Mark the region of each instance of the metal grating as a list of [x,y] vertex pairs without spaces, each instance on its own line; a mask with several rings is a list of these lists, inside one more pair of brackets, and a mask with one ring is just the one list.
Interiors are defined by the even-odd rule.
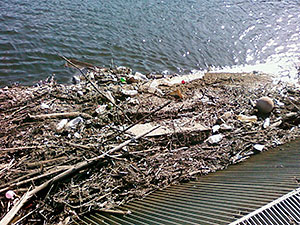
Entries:
[[229,225],[247,225],[268,224],[281,224],[288,225],[295,224],[300,224],[300,188],[297,189],[266,205],[251,213],[232,223]]
[[[295,178],[300,177],[300,143],[299,141],[282,148],[284,150],[276,149],[256,155],[244,162],[237,165],[232,165],[228,169],[214,173],[204,177],[200,177],[197,181],[170,187],[164,190],[157,191],[151,194],[142,200],[137,200],[129,203],[119,208],[121,210],[131,210],[131,214],[123,216],[101,213],[95,213],[82,218],[81,224],[90,224],[94,225],[99,224],[229,224],[237,220],[238,223],[232,224],[288,224],[283,222],[299,221],[300,214],[299,207],[299,189],[291,194],[285,195],[299,187]],[[254,211],[264,206],[263,211]],[[243,217],[249,215],[256,215],[253,217]],[[284,199],[284,195],[291,197]],[[253,214],[248,214],[252,212],[257,212]],[[264,207],[272,206],[268,208]],[[282,216],[282,222],[280,216]]]

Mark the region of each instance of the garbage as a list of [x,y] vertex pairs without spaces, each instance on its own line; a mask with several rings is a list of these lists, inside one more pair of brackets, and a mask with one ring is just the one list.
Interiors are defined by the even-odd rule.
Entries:
[[40,107],[42,108],[40,109],[49,109],[51,107],[45,103],[42,103]]
[[56,126],[56,128],[57,132],[61,132],[64,128],[68,122],[68,119],[62,119]]
[[272,99],[268,97],[261,97],[261,98],[257,100],[256,107],[259,111],[260,112],[265,114],[269,113],[273,110],[274,106],[274,103]]
[[121,92],[123,95],[132,97],[138,94],[138,91],[136,90],[127,90],[121,89]]
[[10,190],[6,192],[5,197],[8,199],[14,199],[15,195],[16,195],[14,191]]
[[[87,76],[90,80],[80,76],[80,85],[64,84],[57,84],[53,81],[49,82],[42,82],[37,86],[0,88],[0,150],[0,171],[1,201],[0,213],[1,219],[7,214],[13,204],[4,194],[9,190],[18,190],[18,195],[23,196],[29,191],[38,187],[65,173],[76,165],[87,165],[93,157],[100,157],[102,162],[72,172],[67,179],[60,179],[58,183],[47,186],[47,190],[42,192],[47,195],[34,194],[35,198],[22,208],[15,217],[21,218],[26,216],[20,224],[31,224],[31,220],[43,224],[57,224],[67,218],[74,222],[92,209],[108,210],[137,198],[142,197],[153,191],[174,184],[192,179],[191,174],[202,175],[222,169],[233,163],[243,161],[252,155],[292,140],[300,136],[300,113],[300,95],[298,89],[280,84],[274,85],[269,78],[262,75],[242,74],[207,73],[200,79],[192,80],[173,74],[147,76],[148,80],[140,80],[130,83],[131,71],[125,68],[112,67],[106,68],[85,64],[77,64],[81,67],[88,68]],[[259,118],[251,117],[255,112],[249,101],[263,95],[269,96],[283,103],[284,107],[278,108],[268,115],[258,114]],[[176,100],[168,94],[179,89],[184,95],[184,99]],[[155,128],[158,124],[160,128],[137,140],[136,137],[148,129]],[[122,94],[120,90],[138,90],[138,94],[133,97]],[[125,147],[109,153],[122,143],[130,143]],[[41,110],[41,103],[45,103],[51,107],[46,110]],[[270,120],[270,126],[265,130],[266,115]],[[126,83],[119,82],[121,77],[126,78]]]
[[233,127],[224,123],[220,125],[220,130],[224,131],[228,131],[233,130]]
[[255,144],[253,147],[254,149],[261,152],[264,148],[266,146],[259,144]]
[[96,109],[95,112],[96,110],[96,113],[101,115],[102,114],[106,112],[107,104],[103,105],[99,105]]
[[218,143],[223,139],[224,135],[220,134],[216,134],[218,135],[213,135],[209,137],[206,141],[207,142],[211,143],[209,144],[214,144]]
[[221,126],[219,125],[214,125],[212,128],[212,132],[214,133],[218,132]]
[[263,125],[264,130],[265,129],[269,127],[270,125],[270,118],[269,117],[265,119]]
[[246,122],[246,123],[253,122],[257,122],[257,116],[253,115],[255,116],[238,115],[237,118],[239,121]]
[[65,126],[66,129],[76,129],[76,128],[80,123],[84,122],[83,118],[81,117],[76,117],[76,118],[68,122]]
[[169,95],[172,96],[182,99],[183,99],[183,96],[181,91],[179,90],[181,89],[177,89],[177,90],[170,92]]
[[79,84],[80,82],[81,81],[79,76],[73,76],[72,79],[72,83],[75,84]]

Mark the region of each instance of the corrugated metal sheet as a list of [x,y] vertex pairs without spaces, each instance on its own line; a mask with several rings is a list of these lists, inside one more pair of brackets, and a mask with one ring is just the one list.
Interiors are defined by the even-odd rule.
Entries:
[[[130,210],[132,214],[124,216],[95,213],[82,218],[85,224],[194,224],[229,224],[246,215],[268,204],[295,189],[299,186],[295,178],[300,178],[300,141],[283,150],[276,149],[256,155],[244,162],[237,165],[232,165],[227,169],[204,177],[200,177],[197,181],[170,187],[164,190],[155,192],[142,200],[137,200],[118,208],[124,210]],[[260,218],[253,218],[254,223],[243,223],[246,224],[278,224],[278,216],[281,212],[293,207],[295,211],[296,204],[295,201],[299,202],[299,194],[293,196],[293,203],[289,200],[275,207],[275,215],[267,211],[267,223],[262,222]],[[299,210],[297,216],[299,216]]]

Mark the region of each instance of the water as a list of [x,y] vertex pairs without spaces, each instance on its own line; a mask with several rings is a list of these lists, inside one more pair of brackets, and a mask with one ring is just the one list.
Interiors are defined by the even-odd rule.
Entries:
[[21,0],[1,0],[0,5],[0,86],[16,82],[29,84],[54,74],[59,82],[68,82],[73,71],[63,66],[64,62],[58,57],[58,53],[74,58],[101,66],[110,65],[113,59],[114,64],[128,66],[141,73],[157,72],[184,73],[194,69],[206,69],[211,66],[241,69],[243,65],[251,65],[251,70],[267,70],[280,76],[289,78],[295,76],[295,64],[299,62],[300,52],[300,0],[162,0],[112,0],[108,1],[92,0],[41,0],[37,1]]

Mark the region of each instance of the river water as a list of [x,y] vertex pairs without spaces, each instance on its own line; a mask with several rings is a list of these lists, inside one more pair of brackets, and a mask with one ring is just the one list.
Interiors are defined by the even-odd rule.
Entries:
[[129,66],[135,71],[146,73],[153,72],[176,73],[180,74],[195,70],[202,70],[212,66],[220,68],[260,70],[273,73],[280,77],[291,78],[295,77],[295,66],[300,60],[300,0],[121,0],[40,0],[36,1],[26,0],[0,0],[0,86],[18,82],[25,84],[30,84],[54,74],[59,82],[68,82],[74,71],[64,67],[64,62],[59,58],[58,54],[95,64],[100,66],[117,65]]

